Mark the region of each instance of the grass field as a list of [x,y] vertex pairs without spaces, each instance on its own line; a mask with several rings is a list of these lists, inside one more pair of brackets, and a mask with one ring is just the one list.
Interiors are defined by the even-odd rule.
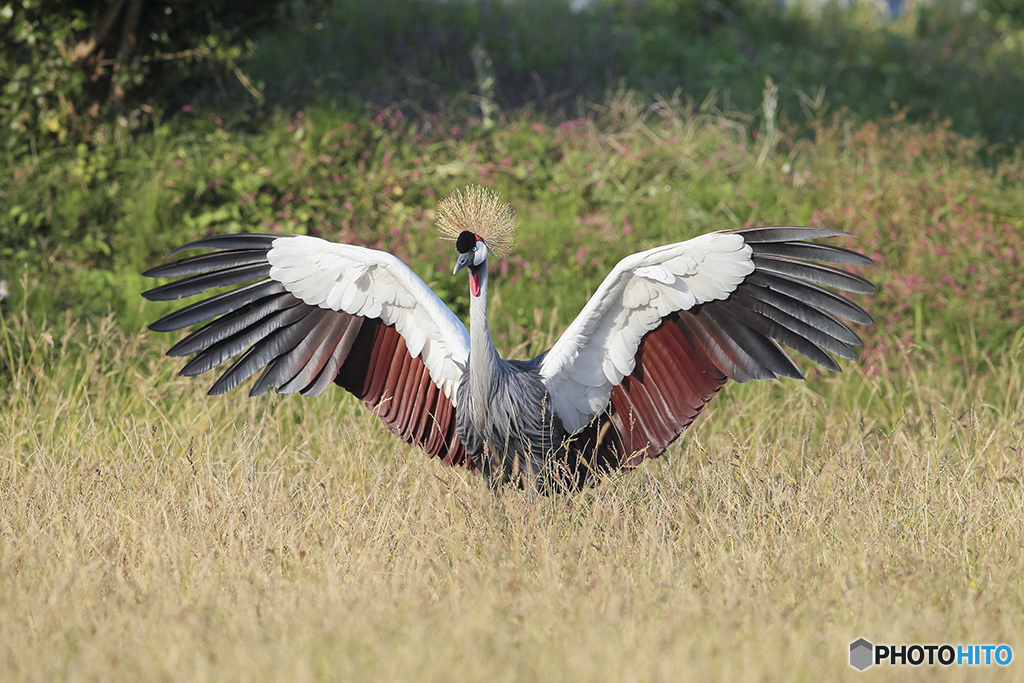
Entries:
[[1024,406],[1024,347],[1019,339],[991,367],[978,355],[979,373],[921,361],[913,348],[872,378],[852,364],[843,376],[730,386],[666,456],[577,495],[529,500],[514,491],[493,497],[478,477],[434,463],[383,432],[374,417],[338,390],[315,400],[204,396],[200,383],[173,377],[174,363],[158,355],[165,343],[123,332],[110,319],[82,327],[72,322],[63,337],[16,315],[7,319],[2,344],[19,359],[0,421],[0,680],[416,680],[834,680],[868,675],[902,681],[939,673],[944,680],[1022,679],[1020,663],[985,669],[855,671],[847,665],[847,644],[861,635],[876,643],[1007,643],[1019,650],[1024,638],[1022,446]]

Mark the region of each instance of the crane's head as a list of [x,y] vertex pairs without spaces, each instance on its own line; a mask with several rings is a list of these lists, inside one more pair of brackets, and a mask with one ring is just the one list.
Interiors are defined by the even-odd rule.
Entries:
[[437,225],[443,237],[455,241],[459,257],[454,270],[454,274],[465,268],[469,269],[472,296],[479,296],[481,288],[482,267],[486,262],[489,250],[501,258],[506,255],[514,239],[517,221],[515,214],[508,203],[504,202],[497,193],[479,186],[468,186],[464,192],[457,190],[442,201],[438,207]]
[[488,250],[485,241],[478,235],[467,230],[462,232],[457,239],[456,246],[459,256],[452,274],[457,273],[464,268],[469,267],[471,295],[479,296],[481,288],[481,274],[480,267],[486,263]]

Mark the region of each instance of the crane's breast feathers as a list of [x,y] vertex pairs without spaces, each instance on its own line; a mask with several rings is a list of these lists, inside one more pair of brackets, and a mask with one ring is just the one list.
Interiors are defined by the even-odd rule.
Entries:
[[826,367],[839,369],[827,351],[846,357],[857,357],[849,346],[861,344],[859,339],[835,314],[860,322],[870,322],[870,317],[852,302],[817,285],[822,284],[850,291],[873,292],[870,282],[841,270],[818,264],[812,260],[864,265],[872,261],[846,249],[800,241],[845,234],[837,231],[807,228],[758,228],[708,234],[635,254],[620,261],[576,318],[542,360],[540,373],[552,397],[553,407],[568,431],[579,430],[608,408],[613,389],[636,370],[645,337],[670,320],[708,356],[727,378],[743,380],[782,376],[802,376],[775,341],[783,342]]
[[469,355],[469,338],[465,327],[457,317],[415,273],[399,259],[389,253],[357,246],[333,243],[310,236],[296,236],[276,239],[266,257],[271,265],[269,275],[306,304],[368,318],[379,318],[387,325],[392,325],[405,341],[407,350],[413,358],[421,357],[433,380],[454,403],[458,384]]

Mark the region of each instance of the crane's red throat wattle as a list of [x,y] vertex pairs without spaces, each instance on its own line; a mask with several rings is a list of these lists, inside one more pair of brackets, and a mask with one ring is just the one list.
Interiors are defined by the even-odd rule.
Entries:
[[480,295],[481,287],[481,279],[479,269],[474,268],[470,270],[470,287],[472,296],[476,297]]

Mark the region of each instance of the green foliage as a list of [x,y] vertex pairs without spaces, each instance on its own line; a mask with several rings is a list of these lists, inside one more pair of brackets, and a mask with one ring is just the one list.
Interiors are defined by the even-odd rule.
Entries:
[[[14,296],[3,305],[18,309],[32,290],[31,315],[45,317],[67,309],[80,316],[115,312],[120,323],[131,329],[157,317],[168,305],[145,304],[138,295],[148,284],[139,274],[173,248],[202,234],[250,231],[310,234],[390,250],[405,260],[461,315],[469,303],[464,281],[450,277],[451,246],[433,238],[433,212],[437,199],[468,182],[493,185],[510,199],[522,218],[519,244],[508,260],[497,264],[493,293],[505,314],[491,323],[501,350],[527,356],[540,351],[580,308],[618,259],[637,250],[713,230],[755,224],[792,223],[844,228],[858,235],[847,244],[874,255],[879,263],[865,273],[881,287],[866,303],[880,324],[866,335],[868,371],[881,372],[892,355],[917,347],[933,357],[966,357],[971,345],[993,355],[1021,328],[1024,153],[1017,147],[957,136],[950,121],[907,122],[912,110],[867,123],[835,104],[831,89],[810,87],[799,100],[801,124],[785,119],[785,89],[762,80],[758,114],[745,114],[716,100],[646,100],[625,91],[586,106],[586,115],[573,119],[529,107],[512,114],[490,111],[491,123],[455,104],[441,113],[408,115],[414,104],[348,109],[319,105],[254,117],[239,109],[228,115],[195,104],[143,134],[41,150],[32,157],[13,155],[0,168],[0,279],[7,280]],[[580,32],[594,16],[632,18],[634,35],[674,34],[696,20],[689,5],[650,3],[629,9],[614,4],[584,11]],[[449,4],[438,6],[447,30],[511,22],[520,9],[540,12],[537,37],[559,22],[560,6]],[[357,3],[350,21],[375,30],[341,34],[367,49],[381,36],[410,31],[409,46],[431,25],[424,5],[413,3],[407,17],[384,16],[375,5]],[[743,26],[765,38],[804,19],[762,7],[763,27],[750,23],[757,5],[725,4],[697,23],[709,35]],[[507,61],[477,56],[476,71],[496,73],[494,97],[508,81]],[[523,68],[541,67],[542,56],[523,45]],[[814,20],[857,30],[857,24],[828,13]],[[420,52],[416,60],[452,66],[443,53]],[[926,34],[950,15],[919,15]],[[649,54],[682,49],[669,40]],[[467,30],[462,46],[471,52],[476,40]],[[324,46],[311,39],[304,44],[313,52]],[[472,79],[472,59],[460,65]],[[847,94],[863,86],[851,79]]]
[[1018,27],[1024,26],[1024,3],[1020,0],[984,0],[978,4],[978,18],[985,22],[994,20],[997,24],[1002,23],[1004,28],[1012,25]]
[[42,11],[42,3],[37,0],[0,5],[0,32],[6,46],[0,53],[0,126],[11,133],[4,137],[9,147],[24,141],[51,137],[63,142],[75,123],[74,104],[84,90],[87,79],[86,73],[72,66],[73,36],[87,30],[88,22],[84,12],[76,8],[66,13]]
[[1016,25],[979,12],[965,13],[958,1],[916,5],[896,20],[880,15],[875,5],[858,3],[852,11],[829,5],[814,10],[799,2],[785,11],[775,2],[703,2],[610,0],[573,11],[568,2],[533,0],[438,3],[428,0],[347,0],[334,3],[324,16],[309,19],[293,31],[261,39],[251,70],[266,85],[269,101],[307,107],[313,101],[351,104],[369,99],[383,106],[402,101],[408,109],[436,110],[460,104],[477,111],[492,98],[480,88],[472,59],[478,40],[492,62],[493,97],[505,110],[533,103],[546,109],[578,109],[583,101],[600,101],[623,80],[629,88],[668,96],[678,90],[698,103],[709,96],[746,113],[758,108],[766,75],[779,86],[780,115],[794,122],[805,122],[806,100],[824,89],[833,108],[846,107],[867,120],[905,110],[912,121],[951,117],[953,129],[965,135],[981,134],[993,140],[1024,138],[1024,35]]
[[[986,166],[987,146],[955,135],[946,123],[912,124],[899,117],[864,124],[840,113],[815,124],[812,137],[800,137],[793,126],[775,128],[766,114],[756,118],[724,114],[709,106],[695,114],[680,102],[648,101],[623,93],[588,118],[558,121],[524,113],[485,130],[479,119],[437,115],[410,122],[397,107],[363,115],[320,108],[270,118],[256,135],[204,111],[158,126],[152,134],[124,144],[50,152],[29,163],[0,171],[0,215],[0,276],[12,282],[14,308],[33,290],[31,312],[41,317],[69,308],[77,315],[113,312],[130,329],[153,319],[169,306],[145,303],[137,296],[148,284],[138,274],[176,246],[205,234],[249,231],[310,234],[389,250],[405,260],[459,313],[467,312],[468,296],[463,279],[450,277],[451,245],[436,239],[432,226],[436,201],[457,187],[480,182],[504,192],[522,217],[519,241],[510,258],[497,264],[492,291],[505,313],[491,323],[501,349],[523,355],[537,354],[570,321],[618,260],[631,252],[714,230],[757,224],[809,224],[849,230],[857,235],[845,243],[874,256],[879,263],[863,272],[879,285],[879,293],[864,300],[879,324],[866,333],[868,371],[882,371],[887,358],[916,346],[934,357],[958,357],[972,344],[991,354],[1010,341],[1021,327],[1024,155],[1005,151],[997,168]],[[14,263],[28,263],[26,285]]]
[[67,139],[95,143],[137,127],[165,103],[178,101],[172,83],[190,92],[232,73],[251,91],[257,92],[237,66],[252,51],[252,32],[277,24],[293,5],[279,0],[220,0],[198,3],[147,3],[140,0],[112,0],[104,4],[83,0],[22,0],[0,4],[0,31],[5,47],[0,53],[0,125],[11,134],[3,136],[5,151],[16,155],[29,153],[47,143],[61,144]]

